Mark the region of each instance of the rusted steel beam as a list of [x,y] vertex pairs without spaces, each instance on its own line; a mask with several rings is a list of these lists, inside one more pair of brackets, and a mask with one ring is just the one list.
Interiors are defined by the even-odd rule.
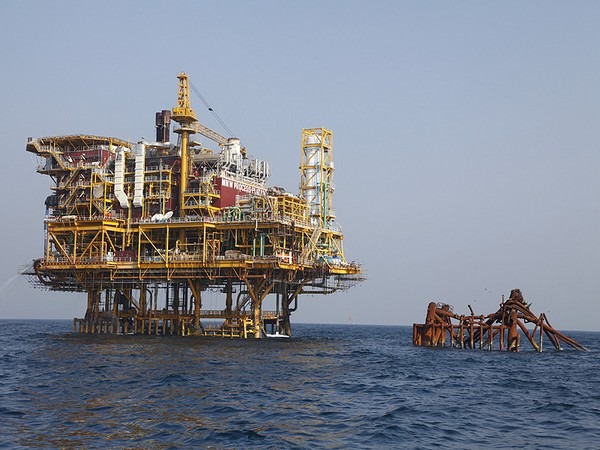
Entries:
[[[519,351],[521,344],[521,335],[524,335],[535,350],[541,352],[543,348],[543,335],[547,336],[556,349],[561,349],[561,342],[575,349],[588,351],[585,347],[552,327],[544,312],[538,317],[533,314],[519,289],[513,289],[508,300],[504,301],[504,295],[498,310],[494,313],[476,316],[469,304],[470,315],[459,315],[455,313],[452,306],[441,303],[430,302],[428,306],[425,324],[413,324],[413,344],[419,346],[446,346],[446,333],[448,333],[451,346],[463,348],[467,347],[473,349],[478,342],[480,349],[493,350],[494,340],[498,337],[500,350]],[[532,332],[526,327],[528,323],[536,325]],[[539,331],[539,342],[535,341]],[[508,335],[505,337],[505,329]]]

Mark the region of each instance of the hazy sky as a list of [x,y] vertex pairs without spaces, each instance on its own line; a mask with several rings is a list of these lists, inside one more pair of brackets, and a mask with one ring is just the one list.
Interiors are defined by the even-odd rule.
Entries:
[[[429,300],[451,303],[461,313],[470,303],[478,314],[495,311],[502,295],[520,287],[536,315],[544,311],[557,328],[600,330],[600,138],[600,2],[594,1],[120,1],[3,1],[0,16],[0,130],[5,161],[1,166],[3,257],[0,262],[0,318],[82,318],[86,307],[84,294],[52,294],[30,288],[22,277],[13,278],[19,267],[42,255],[44,201],[49,192],[48,177],[35,173],[35,164],[25,149],[26,137],[87,133],[132,139],[154,139],[154,111],[172,107],[176,103],[178,73],[183,70],[254,157],[270,161],[273,172],[270,183],[298,192],[301,128],[325,127],[334,132],[335,186],[334,207],[345,234],[345,257],[362,262],[369,281],[341,295],[302,297],[292,322],[300,322],[406,324],[423,321]],[[225,134],[194,94],[191,101],[202,122]]]

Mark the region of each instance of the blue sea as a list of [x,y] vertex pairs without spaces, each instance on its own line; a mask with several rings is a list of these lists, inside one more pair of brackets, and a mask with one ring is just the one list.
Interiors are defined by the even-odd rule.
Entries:
[[466,449],[499,448],[600,448],[600,333],[576,332],[566,333],[592,350],[586,353],[572,350],[516,353],[412,347],[410,327],[343,325],[295,325],[293,339],[236,340],[213,338],[136,336],[99,336],[72,334],[72,321],[31,321],[1,320],[0,329],[0,448],[158,448],[260,449],[435,448]]

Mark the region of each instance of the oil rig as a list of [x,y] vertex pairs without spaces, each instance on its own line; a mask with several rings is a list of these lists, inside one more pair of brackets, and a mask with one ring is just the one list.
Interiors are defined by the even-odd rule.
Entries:
[[[292,335],[290,315],[296,310],[300,294],[328,294],[350,288],[363,279],[359,264],[347,262],[343,249],[343,233],[335,221],[332,132],[323,128],[302,129],[299,195],[266,184],[271,171],[268,162],[250,157],[238,138],[226,138],[200,123],[190,103],[190,83],[185,73],[178,74],[177,106],[156,113],[156,142],[130,142],[118,138],[86,135],[28,138],[25,150],[39,156],[38,172],[51,178],[51,194],[45,199],[44,254],[22,272],[37,287],[55,291],[86,292],[88,305],[84,317],[74,319],[74,331],[85,333],[196,335],[248,338]],[[216,296],[220,308],[206,309],[205,297]],[[220,150],[211,150],[200,141],[200,136],[217,144]],[[176,142],[171,142],[171,121],[176,123]]]

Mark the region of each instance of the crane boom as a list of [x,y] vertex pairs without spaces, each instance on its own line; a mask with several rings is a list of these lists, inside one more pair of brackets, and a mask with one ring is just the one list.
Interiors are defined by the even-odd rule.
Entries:
[[[182,133],[182,145],[183,153],[187,153],[187,137],[189,132],[198,133],[212,140],[222,147],[226,146],[230,140],[211,129],[199,123],[193,110],[191,107],[189,91],[190,86],[187,75],[183,72],[178,75],[179,82],[178,101],[177,106],[172,108],[172,119],[180,123],[182,127],[178,132]],[[243,146],[241,150],[243,156],[246,157],[246,151]],[[182,164],[187,164],[186,157],[183,155]],[[183,187],[186,183],[182,182]]]
[[212,140],[221,146],[225,146],[228,142],[228,138],[226,138],[209,128],[203,125],[198,122],[194,122],[194,131]]

